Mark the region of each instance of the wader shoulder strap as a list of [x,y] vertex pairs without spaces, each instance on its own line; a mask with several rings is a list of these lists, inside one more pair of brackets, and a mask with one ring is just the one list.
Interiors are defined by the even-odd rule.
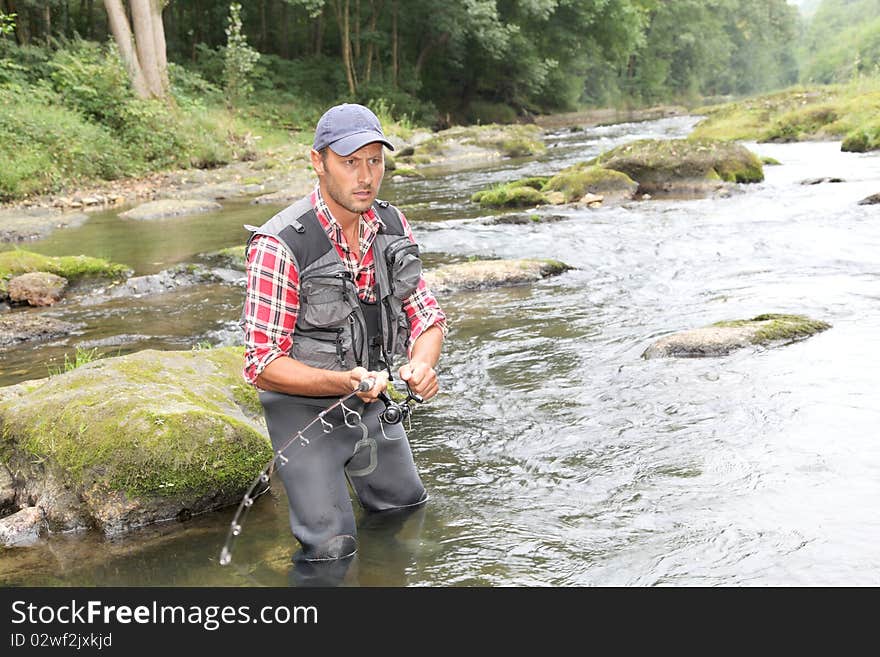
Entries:
[[311,206],[309,199],[305,197],[277,214],[260,227],[246,225],[245,228],[251,231],[245,252],[256,235],[270,235],[280,240],[294,258],[297,268],[301,272],[333,248],[331,243],[317,218],[315,211]]
[[306,270],[309,266],[320,258],[334,247],[320,223],[314,209],[310,209],[281,231],[278,236],[294,256],[301,272]]
[[373,205],[374,210],[378,213],[384,224],[384,228],[379,231],[390,235],[401,235],[405,234],[401,220],[396,209],[389,202],[377,200]]

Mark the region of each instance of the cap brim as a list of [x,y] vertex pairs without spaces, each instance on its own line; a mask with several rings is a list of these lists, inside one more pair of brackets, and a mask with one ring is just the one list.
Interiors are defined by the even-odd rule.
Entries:
[[381,143],[386,146],[389,150],[394,150],[394,146],[387,139],[373,131],[362,132],[351,134],[328,145],[331,150],[341,156],[347,156],[370,143]]

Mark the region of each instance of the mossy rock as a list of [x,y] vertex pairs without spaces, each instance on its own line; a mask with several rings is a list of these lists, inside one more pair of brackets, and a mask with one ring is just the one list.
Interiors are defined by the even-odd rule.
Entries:
[[225,248],[212,252],[203,254],[200,256],[209,262],[232,269],[241,271],[245,271],[246,267],[245,250],[245,244]]
[[0,452],[20,483],[19,499],[33,498],[45,511],[51,527],[61,530],[94,525],[108,534],[175,517],[183,517],[236,503],[273,454],[260,418],[260,408],[255,390],[241,379],[243,351],[239,346],[184,352],[147,351],[94,361],[60,375],[0,390]]
[[654,343],[642,354],[642,358],[671,357],[706,357],[726,355],[737,349],[752,345],[771,346],[787,344],[804,339],[832,327],[822,320],[814,320],[802,315],[788,314],[762,314],[750,319],[718,322],[706,327],[681,332],[662,338]]
[[529,207],[550,203],[545,195],[540,191],[529,184],[523,184],[519,181],[500,185],[474,193],[471,197],[472,201],[478,203],[484,207]]
[[616,196],[631,198],[639,186],[626,173],[582,162],[564,169],[554,176],[547,182],[542,191],[549,192],[555,191],[563,193],[565,203],[576,202],[589,193],[605,196]]
[[9,279],[17,275],[34,272],[48,272],[67,279],[71,283],[88,278],[104,278],[118,280],[130,275],[131,270],[123,265],[111,263],[104,259],[85,256],[64,256],[58,257],[48,256],[21,249],[15,249],[8,251],[0,252],[0,298],[7,296],[7,284]]
[[419,153],[432,155],[432,163],[452,160],[471,159],[489,159],[500,157],[518,157],[541,154],[547,149],[543,141],[543,131],[536,125],[511,125],[489,124],[480,126],[455,127],[437,133],[429,139],[419,145]]
[[862,153],[880,149],[880,121],[879,120],[851,131],[844,138],[841,145],[841,150],[845,152],[860,152]]
[[840,118],[837,109],[829,104],[817,104],[799,108],[784,114],[774,121],[770,125],[758,139],[763,142],[793,142],[833,135],[825,130],[826,126],[833,124]]
[[477,260],[440,266],[425,273],[426,284],[435,292],[446,293],[459,290],[472,290],[534,282],[543,278],[560,274],[572,268],[568,265],[559,261],[547,259],[513,259],[509,260]]
[[626,144],[607,151],[588,163],[623,172],[639,184],[639,192],[653,193],[667,191],[677,183],[689,183],[695,181],[719,181],[742,183],[761,182],[764,177],[760,158],[740,144],[713,140],[680,139],[672,140],[659,140],[645,139]]

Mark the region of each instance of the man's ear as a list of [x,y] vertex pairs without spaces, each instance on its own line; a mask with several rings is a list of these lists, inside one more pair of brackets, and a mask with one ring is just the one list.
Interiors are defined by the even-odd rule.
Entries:
[[317,151],[311,148],[310,153],[310,157],[312,164],[313,168],[318,175],[324,175],[324,165],[322,155]]

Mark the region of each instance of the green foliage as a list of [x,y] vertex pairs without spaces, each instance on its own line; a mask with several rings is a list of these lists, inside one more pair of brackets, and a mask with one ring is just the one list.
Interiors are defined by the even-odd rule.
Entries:
[[646,102],[658,102],[671,97],[689,100],[705,95],[749,93],[758,90],[778,87],[793,83],[797,77],[792,47],[797,25],[797,10],[782,0],[671,0],[655,4],[651,9],[643,45],[637,49],[629,63],[626,83],[627,93]]
[[0,12],[0,39],[8,35],[14,34],[15,28],[15,21],[16,15],[15,13],[7,14],[1,11]]
[[823,0],[811,21],[804,37],[801,51],[802,67],[802,81],[821,83],[845,82],[861,76],[873,76],[880,73],[880,0]]
[[35,193],[60,190],[65,183],[97,179],[114,179],[137,171],[131,164],[126,148],[114,138],[112,132],[104,127],[84,120],[79,112],[52,103],[48,94],[28,86],[0,87],[0,200],[7,201]]
[[230,3],[228,25],[225,32],[227,39],[224,62],[224,86],[228,104],[234,106],[239,103],[242,98],[253,91],[253,85],[249,76],[260,56],[258,52],[249,46],[242,30],[242,23],[240,15],[241,6],[238,2]]
[[113,45],[74,40],[55,51],[33,46],[20,48],[0,41],[0,200],[11,200],[32,194],[60,191],[64,186],[96,180],[111,180],[168,167],[211,166],[228,161],[232,155],[226,128],[206,106],[212,97],[219,98],[219,90],[194,72],[170,65],[172,88],[178,102],[167,103],[136,98],[129,85],[127,74]]
[[469,123],[480,124],[499,123],[504,124],[516,122],[517,115],[514,108],[504,103],[495,102],[479,99],[475,99],[469,103],[466,112],[466,118]]

